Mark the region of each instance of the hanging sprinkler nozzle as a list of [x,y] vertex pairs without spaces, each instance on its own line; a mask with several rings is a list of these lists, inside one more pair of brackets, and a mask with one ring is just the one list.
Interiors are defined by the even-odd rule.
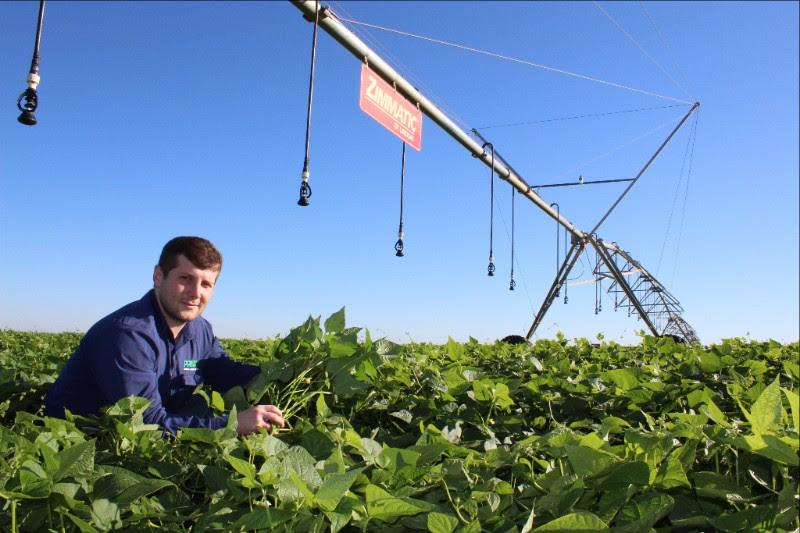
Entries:
[[300,188],[300,197],[297,203],[297,205],[305,207],[310,205],[309,199],[312,195],[312,191],[310,185],[308,184],[309,174],[308,168],[307,167],[302,170],[302,180]]
[[[21,113],[17,120],[22,124],[32,126],[37,124],[37,120],[34,114],[38,104],[38,99],[35,85],[31,86],[31,79],[34,75],[29,74],[28,78],[29,82],[29,86],[25,91],[21,93],[17,101],[17,106]],[[36,79],[38,84],[38,75],[35,75]],[[23,104],[22,102],[24,98],[25,102]]]
[[19,96],[17,102],[17,107],[21,113],[17,119],[21,124],[32,126],[37,124],[37,120],[34,113],[38,106],[38,96],[36,90],[40,82],[39,67],[39,51],[44,10],[45,0],[40,0],[39,10],[34,50],[30,69],[27,78],[27,83],[28,87]]
[[394,246],[396,253],[395,255],[398,257],[404,257],[403,247],[404,249],[403,240],[404,235],[402,223],[400,223],[398,234],[398,239]]
[[302,180],[300,187],[300,197],[297,203],[299,206],[306,207],[310,205],[309,200],[312,194],[311,188],[308,182],[309,178],[309,163],[310,141],[311,117],[313,94],[313,87],[317,37],[317,30],[319,19],[319,1],[317,1],[312,40],[310,69],[308,93],[305,141],[305,154],[303,168],[301,176]]

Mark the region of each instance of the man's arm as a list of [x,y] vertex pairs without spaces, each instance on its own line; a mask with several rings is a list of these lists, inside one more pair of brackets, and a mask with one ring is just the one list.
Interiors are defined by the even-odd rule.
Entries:
[[211,334],[210,348],[205,358],[198,363],[198,370],[204,382],[222,393],[237,385],[244,386],[260,372],[260,367],[232,360],[221,346],[216,337]]
[[[210,348],[205,358],[198,363],[198,371],[203,381],[215,389],[223,392],[237,385],[244,386],[261,371],[259,367],[235,361],[230,358],[211,331],[210,325],[206,331]],[[283,427],[285,423],[281,410],[273,405],[257,405],[237,414],[238,432],[242,434],[248,434],[263,428],[269,429],[273,426]]]
[[95,379],[107,404],[112,404],[122,398],[129,396],[140,396],[150,400],[150,405],[144,414],[144,422],[158,425],[174,435],[179,428],[186,427],[217,429],[224,427],[227,423],[227,415],[217,416],[180,415],[170,413],[164,408],[158,386],[159,373],[156,359],[157,349],[148,336],[140,332],[129,330],[122,330],[102,341],[102,345],[94,351],[93,371]]

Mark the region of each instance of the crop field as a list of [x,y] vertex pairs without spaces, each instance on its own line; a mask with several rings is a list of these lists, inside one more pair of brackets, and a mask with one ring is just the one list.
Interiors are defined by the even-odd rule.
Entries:
[[234,358],[261,365],[263,373],[247,386],[219,394],[199,387],[197,391],[216,412],[230,412],[261,401],[274,403],[290,414],[290,430],[239,437],[232,424],[221,430],[185,429],[172,438],[142,421],[145,399],[125,398],[98,417],[62,420],[42,417],[43,396],[81,336],[75,333],[53,334],[0,331],[0,531],[336,531],[525,532],[565,531],[634,533],[694,531],[798,531],[798,430],[800,426],[798,345],[733,339],[711,346],[687,346],[647,336],[636,346],[560,338],[524,345],[464,343],[398,345],[345,325],[344,310],[324,320],[311,318],[282,339],[221,341]]

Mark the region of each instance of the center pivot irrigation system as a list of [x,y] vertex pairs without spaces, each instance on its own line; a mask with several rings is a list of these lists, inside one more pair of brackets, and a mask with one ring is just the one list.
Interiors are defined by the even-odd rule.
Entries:
[[[689,343],[699,342],[696,332],[682,317],[683,310],[678,300],[649,272],[627,252],[614,243],[603,241],[596,232],[700,104],[695,102],[636,175],[628,181],[627,187],[589,232],[582,231],[544,200],[513,168],[479,132],[472,130],[473,134],[482,144],[460,128],[442,111],[422,94],[341,22],[330,8],[321,6],[317,0],[292,0],[293,4],[303,13],[306,19],[317,25],[395,88],[403,97],[416,104],[420,110],[501,178],[511,184],[516,190],[553,219],[572,235],[571,244],[549,290],[526,335],[529,340],[541,323],[546,313],[567,282],[569,274],[583,252],[590,247],[596,251],[598,259],[594,271],[598,285],[605,279],[611,281],[607,291],[614,296],[614,305],[638,316],[654,336],[670,336],[679,341]],[[307,185],[308,172],[307,165],[303,171],[303,185]],[[493,265],[490,258],[489,274],[493,273]],[[312,51],[312,77],[313,73],[313,55]]]
[[[317,32],[319,26],[396,90],[477,158],[491,169],[493,179],[495,173],[571,234],[571,244],[557,270],[555,278],[526,335],[528,341],[540,325],[546,313],[567,283],[568,276],[583,252],[590,248],[595,249],[597,259],[593,272],[597,286],[601,288],[603,279],[610,281],[606,292],[614,296],[615,309],[624,309],[640,318],[654,336],[669,336],[680,342],[699,343],[698,335],[682,316],[683,309],[677,299],[646,269],[627,252],[614,243],[605,241],[596,232],[699,106],[699,101],[694,103],[639,171],[634,178],[616,180],[584,181],[580,179],[577,184],[591,183],[628,182],[627,187],[589,232],[581,230],[561,214],[556,204],[548,204],[535,190],[542,187],[576,185],[576,183],[530,186],[499,153],[495,147],[476,130],[471,131],[472,136],[463,130],[343,24],[330,7],[322,6],[318,0],[291,0],[309,22],[314,23],[306,130],[306,153],[302,174],[299,205],[308,207],[310,195],[308,159],[310,120]],[[18,97],[17,106],[21,111],[18,121],[31,127],[37,123],[34,113],[38,103],[36,90],[39,83],[39,49],[45,0],[40,1],[34,53],[27,81],[29,87]],[[397,254],[402,257],[402,199],[401,195],[401,218]],[[490,247],[489,276],[494,271]],[[512,269],[511,290],[514,285]]]

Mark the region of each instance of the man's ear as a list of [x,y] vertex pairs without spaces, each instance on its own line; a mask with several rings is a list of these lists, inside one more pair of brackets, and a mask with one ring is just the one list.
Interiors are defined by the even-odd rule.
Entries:
[[156,265],[154,269],[153,278],[154,287],[158,288],[161,283],[163,279],[163,273],[159,265]]

